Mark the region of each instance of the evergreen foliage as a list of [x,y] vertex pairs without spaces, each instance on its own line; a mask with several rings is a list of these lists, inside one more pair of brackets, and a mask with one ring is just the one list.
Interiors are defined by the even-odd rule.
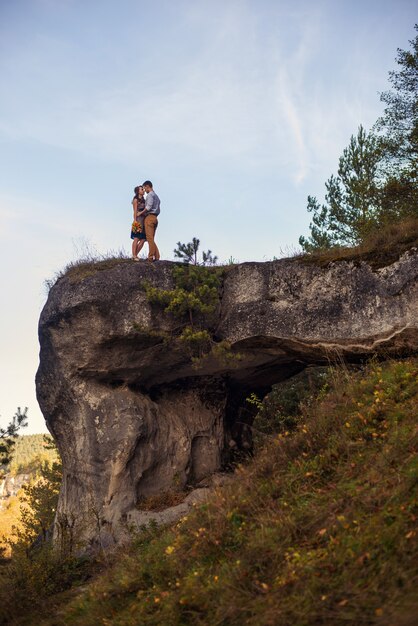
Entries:
[[146,284],[146,291],[149,301],[164,306],[164,311],[179,319],[186,317],[192,330],[200,328],[203,323],[210,324],[213,320],[213,316],[219,303],[220,270],[212,269],[187,264],[183,266],[176,266],[173,270],[173,275],[176,287],[171,290],[163,290]]
[[[382,155],[382,168],[386,175],[385,183],[382,190],[381,207],[381,221],[393,221],[409,217],[418,217],[418,34],[414,40],[410,40],[411,48],[410,52],[398,48],[397,60],[399,71],[391,71],[388,76],[393,89],[381,93],[381,100],[386,106],[383,114],[376,123],[374,129],[378,134]],[[414,28],[418,32],[418,23]]]
[[22,435],[17,439],[12,458],[7,472],[13,475],[21,473],[29,473],[35,475],[40,469],[43,463],[47,461],[51,464],[58,460],[58,454],[56,448],[53,444],[52,438],[48,435],[38,434],[32,435]]
[[[174,333],[172,340],[177,342],[186,347],[195,365],[199,366],[203,358],[212,355],[219,359],[228,360],[234,360],[238,355],[233,355],[227,342],[216,342],[214,335],[217,319],[222,272],[221,268],[205,267],[205,261],[200,265],[194,262],[190,263],[185,260],[185,264],[176,266],[173,270],[175,288],[168,290],[164,290],[146,283],[144,285],[148,300],[153,303],[163,308],[164,312],[181,322]],[[193,239],[197,242],[196,253],[198,246],[199,240]]]
[[14,527],[10,541],[13,555],[23,550],[27,555],[36,540],[40,545],[47,541],[54,520],[62,478],[62,465],[60,460],[52,463],[46,461],[40,466],[39,475],[22,488],[19,525]]
[[[39,505],[32,497],[37,492],[41,500],[45,500],[45,490],[52,478],[51,472],[58,470],[58,481],[60,481],[60,463],[57,450],[51,438],[46,435],[39,434],[35,435],[22,435],[17,438],[11,461],[8,467],[7,475],[15,476],[19,474],[27,475],[27,482],[15,495],[3,500],[0,512],[0,552],[4,551],[5,555],[11,556],[11,546],[15,544],[17,536],[20,532],[32,537],[38,534],[41,526],[45,526],[44,521],[33,526],[35,532],[30,533],[26,526],[30,519],[34,520],[39,510]],[[45,502],[44,507],[44,513],[50,520],[52,502]],[[26,502],[22,512],[22,497]]]
[[184,263],[196,265],[214,265],[217,263],[218,257],[213,255],[211,250],[206,251],[202,251],[202,257],[199,261],[198,252],[200,245],[200,240],[193,236],[192,242],[186,243],[177,242],[177,247],[174,251],[174,256],[184,261]]
[[1,466],[3,466],[3,473],[10,463],[18,434],[20,429],[27,426],[27,415],[28,409],[26,406],[23,412],[19,406],[11,421],[6,428],[0,428],[0,477],[1,475]]
[[[391,71],[388,76],[393,89],[381,93],[381,100],[386,106],[383,114],[376,123],[375,128],[381,135],[382,146],[385,152],[385,156],[395,171],[403,170],[416,173],[418,162],[418,34],[415,38],[409,42],[411,46],[411,50],[398,49],[396,61],[399,67],[398,71]],[[418,24],[415,24],[415,30],[418,32]]]
[[411,51],[398,50],[397,62],[400,70],[388,73],[392,89],[381,94],[381,100],[386,105],[383,116],[376,122],[372,131],[367,134],[361,125],[356,136],[352,136],[349,145],[340,157],[338,175],[332,175],[326,183],[325,204],[320,204],[315,197],[309,196],[307,209],[312,215],[309,238],[301,236],[299,242],[305,252],[329,249],[336,246],[353,246],[363,243],[373,232],[388,224],[418,217],[418,35],[411,42]]
[[308,212],[313,213],[313,218],[310,226],[311,234],[310,240],[301,235],[299,242],[305,251],[309,252],[319,248],[323,249],[338,245],[357,245],[375,227],[379,204],[378,166],[381,156],[377,140],[373,134],[368,134],[361,125],[358,130],[357,136],[352,136],[348,147],[344,151],[339,161],[338,176],[332,175],[325,185],[327,192],[325,198],[326,204],[320,205],[315,197],[308,196]]

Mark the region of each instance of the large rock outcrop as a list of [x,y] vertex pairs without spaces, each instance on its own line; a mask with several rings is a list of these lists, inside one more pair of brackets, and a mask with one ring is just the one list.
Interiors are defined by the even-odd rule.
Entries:
[[112,541],[123,535],[123,521],[143,521],[147,514],[141,514],[141,502],[158,493],[198,484],[225,465],[232,449],[249,444],[245,426],[245,399],[252,390],[264,395],[273,383],[283,380],[312,363],[324,364],[335,357],[356,361],[373,354],[388,356],[415,353],[418,348],[418,252],[413,249],[392,265],[374,271],[365,263],[339,262],[324,268],[294,260],[242,264],[226,269],[220,294],[216,338],[228,340],[241,359],[229,364],[209,357],[198,371],[179,342],[167,342],[165,336],[176,322],[148,302],[143,286],[143,280],[164,289],[173,287],[173,262],[155,264],[122,262],[106,270],[90,269],[83,278],[71,272],[59,279],[51,290],[39,321],[40,364],[36,379],[38,399],[49,429],[57,442],[63,461],[64,475],[57,519],[76,520],[84,537]]

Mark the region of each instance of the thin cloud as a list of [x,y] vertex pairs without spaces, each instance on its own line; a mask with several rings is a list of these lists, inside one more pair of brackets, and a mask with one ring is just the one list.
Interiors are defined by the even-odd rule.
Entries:
[[[25,52],[21,48],[8,63],[6,76],[23,81],[13,95],[6,85],[5,93],[9,94],[0,130],[10,138],[31,139],[49,145],[72,150],[97,158],[131,164],[136,160],[154,164],[173,158],[221,164],[235,161],[244,169],[275,167],[299,185],[313,172],[335,159],[360,122],[366,123],[360,97],[349,96],[351,83],[355,84],[355,70],[346,76],[346,85],[326,81],[320,68],[324,17],[329,8],[327,2],[291,7],[264,5],[262,21],[259,7],[246,2],[217,3],[215,12],[207,2],[197,2],[191,8],[187,2],[179,5],[177,21],[193,33],[202,33],[202,41],[194,40],[195,53],[192,58],[162,57],[154,79],[141,86],[141,59],[132,58],[132,50],[127,48],[130,73],[106,82],[89,83],[78,70],[79,58],[74,42],[35,36],[33,44],[39,48]],[[285,30],[290,22],[295,34],[293,40]],[[274,23],[272,30],[266,29],[266,14]],[[30,93],[30,107],[21,95]],[[41,85],[56,85],[45,92]],[[61,72],[63,58],[67,61]],[[50,51],[56,52],[56,61]]]
[[282,113],[285,123],[284,128],[291,133],[291,139],[289,142],[295,163],[295,167],[293,176],[296,183],[302,182],[306,175],[308,167],[307,162],[307,150],[302,120],[300,114],[292,96],[287,74],[284,70],[280,70],[277,80],[277,101]]
[[[147,158],[156,161],[168,152],[214,162],[240,161],[244,166],[263,167],[269,160],[284,168],[290,168],[292,177],[297,181],[302,180],[306,174],[307,152],[303,123],[295,100],[303,101],[302,77],[306,57],[304,40],[291,57],[283,55],[281,61],[291,70],[283,72],[279,88],[281,100],[278,111],[275,93],[275,69],[271,62],[274,52],[271,41],[264,41],[264,31],[253,27],[257,22],[257,10],[241,1],[208,13],[208,4],[202,3],[195,8],[191,18],[197,29],[205,27],[205,42],[197,51],[195,57],[180,67],[172,66],[166,59],[163,74],[135,94],[131,84],[122,83],[111,89],[77,91],[77,80],[71,68],[69,86],[60,81],[60,90],[53,90],[43,102],[42,116],[36,109],[36,98],[32,98],[32,109],[26,107],[17,124],[4,124],[0,129],[11,136],[25,137],[53,145],[128,163],[139,156],[142,149]],[[279,124],[290,129],[291,133],[281,131],[272,136],[272,130]],[[31,93],[30,77],[24,88]],[[31,77],[30,57],[26,74]],[[34,95],[40,98],[39,89],[35,86]],[[68,56],[68,45],[64,42],[62,46]],[[278,36],[284,40],[285,34],[279,32]],[[298,19],[307,20],[306,13]],[[55,73],[55,67],[51,65],[50,72]],[[34,70],[35,81],[40,78]],[[304,28],[301,23],[302,40]]]

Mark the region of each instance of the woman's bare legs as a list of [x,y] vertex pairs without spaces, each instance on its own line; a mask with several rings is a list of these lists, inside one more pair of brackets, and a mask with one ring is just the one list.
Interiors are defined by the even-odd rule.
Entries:
[[145,239],[137,239],[138,243],[136,252],[137,256],[142,249],[146,241]]
[[144,240],[141,240],[137,238],[136,237],[133,241],[132,246],[132,258],[138,258],[138,255],[143,246],[145,242]]
[[132,258],[135,259],[139,259],[138,255],[142,249],[146,241],[145,239],[140,239],[136,238],[133,240],[132,247]]

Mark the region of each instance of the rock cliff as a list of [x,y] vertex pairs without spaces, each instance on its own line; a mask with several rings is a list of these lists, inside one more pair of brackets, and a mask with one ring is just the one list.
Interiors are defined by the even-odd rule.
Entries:
[[29,473],[23,474],[15,474],[17,475],[6,474],[0,478],[0,511],[6,508],[8,503],[9,499],[17,495],[19,491],[24,485],[28,483],[31,477]]
[[[176,322],[147,300],[143,280],[161,289],[173,288],[173,262],[161,262],[157,264],[121,262],[103,271],[93,267],[82,277],[70,273],[59,279],[51,290],[39,323],[40,364],[36,379],[38,399],[49,429],[57,442],[63,462],[64,476],[57,516],[84,523],[81,533],[86,539],[117,540],[123,535],[123,523],[147,521],[150,512],[141,513],[141,503],[159,493],[198,485],[225,465],[234,450],[250,446],[245,399],[252,390],[263,396],[273,384],[293,375],[311,363],[323,364],[335,358],[357,361],[372,355],[397,356],[418,351],[418,253],[414,249],[390,266],[373,271],[366,263],[336,262],[325,268],[295,260],[240,264],[225,269],[220,291],[215,336],[217,341],[227,340],[240,358],[231,363],[209,357],[196,370],[185,348],[166,339]],[[85,520],[96,519],[96,527]]]

